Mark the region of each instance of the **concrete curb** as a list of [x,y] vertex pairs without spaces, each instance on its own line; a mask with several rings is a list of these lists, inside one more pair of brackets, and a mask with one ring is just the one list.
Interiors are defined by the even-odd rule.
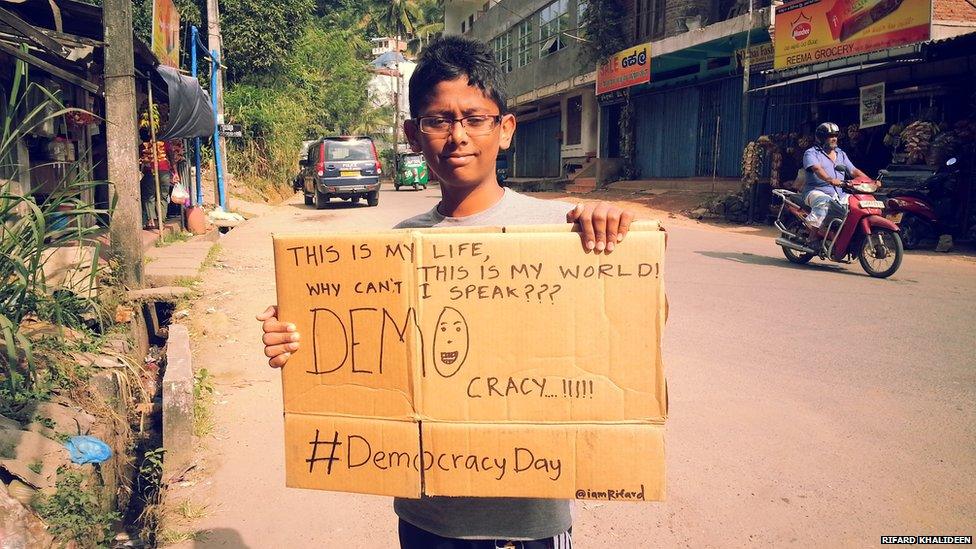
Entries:
[[169,328],[166,353],[167,359],[162,386],[162,411],[164,459],[164,479],[169,480],[183,474],[192,462],[192,438],[194,419],[194,382],[190,344],[189,332],[186,326],[179,324],[171,324]]

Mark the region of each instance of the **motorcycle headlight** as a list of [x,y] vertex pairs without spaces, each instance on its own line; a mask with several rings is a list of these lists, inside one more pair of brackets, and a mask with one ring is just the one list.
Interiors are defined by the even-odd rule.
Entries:
[[867,183],[862,183],[853,185],[854,190],[859,192],[870,193],[874,192],[876,189],[875,185]]

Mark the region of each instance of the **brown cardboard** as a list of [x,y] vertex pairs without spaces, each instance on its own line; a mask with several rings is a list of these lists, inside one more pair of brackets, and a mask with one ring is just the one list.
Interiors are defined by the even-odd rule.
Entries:
[[625,241],[610,255],[585,254],[571,225],[442,230],[436,229],[274,237],[279,317],[297,325],[303,344],[283,370],[287,486],[412,497],[422,495],[539,497],[621,500],[658,500],[664,497],[664,428],[667,400],[660,345],[666,310],[663,279],[664,234],[656,222],[636,223]]

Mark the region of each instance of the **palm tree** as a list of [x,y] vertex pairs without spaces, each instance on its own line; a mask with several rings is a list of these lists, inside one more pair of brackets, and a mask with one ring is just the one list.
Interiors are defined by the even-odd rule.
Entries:
[[408,52],[412,55],[418,55],[421,50],[428,44],[430,40],[437,37],[443,32],[444,28],[443,20],[444,16],[444,11],[443,0],[421,0],[421,17],[415,24],[414,32],[408,41]]
[[357,119],[355,123],[349,128],[349,133],[360,135],[376,135],[381,133],[390,129],[390,120],[392,117],[393,111],[391,106],[387,105],[380,107],[367,107]]
[[380,35],[394,37],[398,40],[414,35],[416,23],[424,15],[417,0],[374,0],[359,23],[360,29],[366,29],[371,27]]

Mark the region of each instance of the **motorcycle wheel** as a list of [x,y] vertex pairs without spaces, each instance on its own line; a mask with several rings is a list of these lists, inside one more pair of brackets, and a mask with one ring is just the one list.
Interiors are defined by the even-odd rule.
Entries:
[[896,272],[902,262],[904,251],[902,240],[898,233],[885,228],[873,228],[873,235],[865,235],[859,244],[858,259],[863,269],[871,276],[877,278],[887,278]]
[[787,247],[782,247],[785,256],[789,262],[802,265],[808,263],[814,256],[814,254],[801,252]]
[[900,234],[904,249],[909,250],[918,248],[925,235],[926,231],[925,223],[918,217],[907,213],[899,225],[900,230]]
[[[805,253],[785,247],[782,247],[784,255],[789,262],[801,265],[808,263],[816,254]],[[786,229],[802,238],[806,238],[807,234],[806,229],[802,222],[796,218],[791,216],[786,222]],[[790,238],[783,234],[784,238]]]

